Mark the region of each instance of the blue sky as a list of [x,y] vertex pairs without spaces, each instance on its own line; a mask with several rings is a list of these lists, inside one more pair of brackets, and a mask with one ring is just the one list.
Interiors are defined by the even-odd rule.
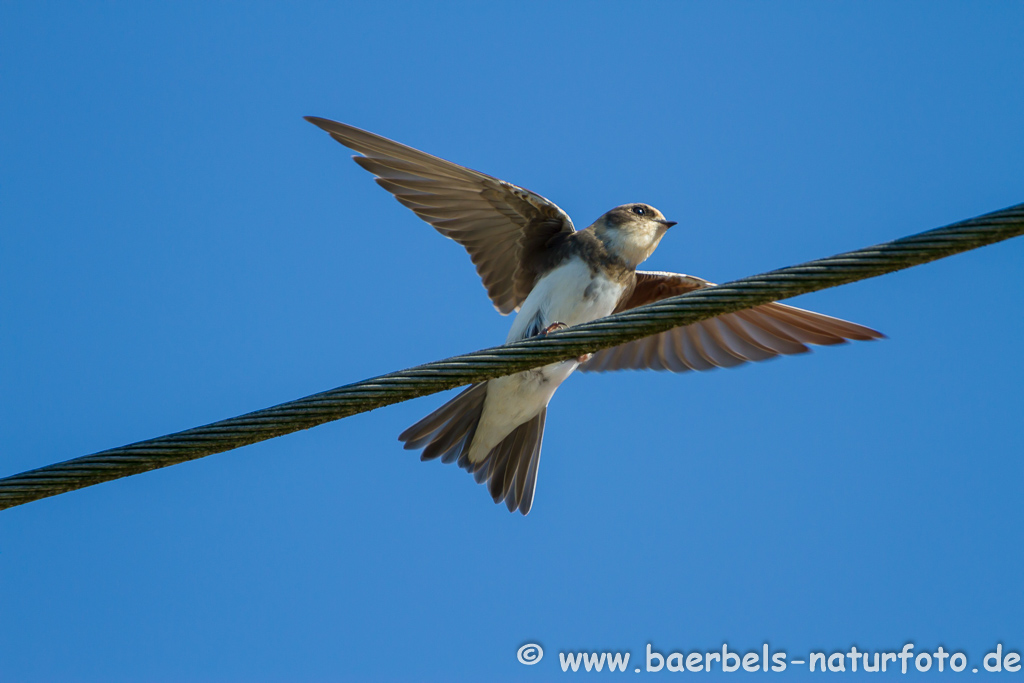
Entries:
[[[907,235],[1024,201],[1024,7],[1015,3],[737,3],[437,4],[5,3],[0,10],[0,372],[2,475],[228,417],[391,370],[500,343],[511,321],[494,313],[466,255],[393,200],[303,115],[339,119],[530,188],[556,201],[582,227],[617,203],[646,201],[679,222],[646,266],[723,281]],[[396,434],[444,400],[432,396],[205,459],[0,512],[0,679],[24,681],[546,680],[563,678],[558,651],[629,651],[639,667],[647,642],[660,652],[771,649],[790,654],[860,650],[961,650],[974,668],[997,643],[1019,653],[1024,647],[1022,362],[1024,240],[1019,239],[910,270],[800,298],[793,303],[878,328],[890,337],[743,368],[699,374],[621,373],[572,377],[551,403],[535,508],[528,518],[507,514],[461,471],[400,450]],[[528,641],[542,644],[547,656],[532,668],[517,663],[516,650]]]

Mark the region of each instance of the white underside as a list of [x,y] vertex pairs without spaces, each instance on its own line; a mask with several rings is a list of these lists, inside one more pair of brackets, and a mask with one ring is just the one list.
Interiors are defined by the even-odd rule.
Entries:
[[[623,291],[623,286],[607,279],[600,272],[596,277],[582,260],[574,258],[550,272],[538,282],[523,304],[510,330],[507,341],[523,339],[531,329],[542,330],[555,322],[576,325],[609,315],[614,309]],[[533,418],[547,405],[557,388],[578,366],[578,361],[571,360],[489,381],[481,419],[469,452],[470,461],[479,462],[515,428]]]

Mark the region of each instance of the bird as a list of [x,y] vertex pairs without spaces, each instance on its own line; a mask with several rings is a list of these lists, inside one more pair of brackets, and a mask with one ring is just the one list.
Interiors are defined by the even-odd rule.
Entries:
[[[547,334],[668,297],[707,287],[714,283],[694,276],[669,272],[641,271],[636,268],[653,253],[669,229],[678,224],[647,203],[630,203],[612,208],[583,230],[576,230],[570,217],[553,202],[527,189],[340,122],[310,116],[305,119],[328,133],[333,139],[357,153],[352,158],[403,205],[467,251],[495,309],[503,315],[516,313],[505,343]],[[422,450],[421,459],[456,463],[486,487],[495,503],[504,502],[509,511],[527,515],[533,508],[547,407],[557,387],[575,371],[597,372],[627,369],[702,371],[809,351],[808,345],[830,345],[883,338],[882,333],[855,323],[779,303],[769,303],[691,324],[580,357],[473,384],[399,435],[406,450]]]

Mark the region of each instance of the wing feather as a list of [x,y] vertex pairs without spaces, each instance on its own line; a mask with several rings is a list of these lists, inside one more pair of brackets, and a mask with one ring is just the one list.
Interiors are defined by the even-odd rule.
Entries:
[[[781,355],[809,352],[808,344],[821,345],[841,344],[849,340],[872,340],[884,337],[875,330],[847,321],[778,303],[770,303],[677,328],[595,353],[579,370],[591,372],[628,369],[670,370],[674,372],[711,370],[717,367],[732,367],[751,361],[762,361]],[[671,273],[638,271],[636,284],[631,295],[616,307],[616,312],[709,286],[710,282],[691,276]]]
[[504,315],[517,310],[534,285],[543,252],[554,234],[572,234],[574,230],[571,219],[554,203],[526,189],[439,158],[355,127],[316,117],[306,117],[308,121],[326,131],[337,141],[358,153],[353,160],[376,177],[376,182],[445,236],[459,243],[467,250],[495,307]]

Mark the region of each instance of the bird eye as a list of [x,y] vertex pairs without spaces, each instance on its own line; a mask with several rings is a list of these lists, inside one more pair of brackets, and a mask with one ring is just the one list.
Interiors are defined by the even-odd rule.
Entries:
[[646,215],[646,211],[644,207],[638,206],[636,206],[632,208],[632,212],[638,216],[642,216]]

